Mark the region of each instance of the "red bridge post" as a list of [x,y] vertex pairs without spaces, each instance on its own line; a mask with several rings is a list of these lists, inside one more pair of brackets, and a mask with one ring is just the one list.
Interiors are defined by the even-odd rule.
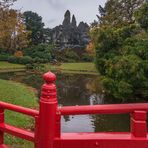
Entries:
[[41,94],[40,103],[39,116],[38,123],[37,128],[38,126],[37,137],[37,141],[35,145],[36,148],[53,148],[54,140],[54,139],[56,135],[56,121],[57,101],[56,91],[56,87],[54,83],[54,82],[56,79],[56,77],[54,73],[48,72],[43,75],[44,81],[45,79],[45,84],[43,84]]

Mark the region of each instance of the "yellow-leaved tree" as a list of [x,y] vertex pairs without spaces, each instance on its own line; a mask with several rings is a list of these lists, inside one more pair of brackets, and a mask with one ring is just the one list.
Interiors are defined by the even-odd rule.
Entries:
[[22,14],[17,10],[11,9],[10,7],[14,1],[15,0],[2,0],[2,2],[0,2],[0,47],[1,49],[5,49],[12,53],[16,51],[16,50],[20,50],[25,47],[26,47],[28,43],[28,38],[27,40],[28,34],[27,30],[26,32],[26,27],[23,20]]

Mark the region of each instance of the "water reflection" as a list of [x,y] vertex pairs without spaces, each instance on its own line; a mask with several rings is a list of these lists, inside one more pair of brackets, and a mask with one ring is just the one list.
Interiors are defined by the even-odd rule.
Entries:
[[[57,74],[57,80],[56,82],[58,94],[58,99],[59,105],[63,106],[82,105],[108,104],[110,102],[108,99],[104,99],[104,90],[103,90],[98,76],[91,75],[69,74]],[[128,131],[129,129],[129,116],[127,115],[85,115],[83,116],[66,116],[62,117],[62,131],[65,132],[91,132],[96,131],[94,132],[101,131]],[[38,95],[39,97],[41,85],[43,84],[42,76],[40,74],[36,74],[29,72],[12,72],[10,73],[1,73],[0,75],[0,79],[6,79],[15,81],[27,84],[37,89],[38,91]]]
[[64,116],[62,119],[62,123],[65,123],[63,124],[62,125],[62,132],[87,132],[85,131],[90,132],[94,132],[94,126],[92,124],[92,116],[86,115],[82,115],[84,116]]
[[89,98],[90,102],[90,105],[103,104],[104,104],[104,95],[102,94],[97,94],[96,93],[92,94]]

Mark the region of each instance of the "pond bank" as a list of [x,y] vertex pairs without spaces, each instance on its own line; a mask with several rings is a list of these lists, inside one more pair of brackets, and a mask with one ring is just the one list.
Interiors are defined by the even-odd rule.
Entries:
[[62,63],[59,65],[53,65],[49,63],[48,64],[44,64],[46,70],[50,70],[48,69],[55,71],[61,71],[63,73],[71,73],[86,74],[93,74],[97,75],[98,74],[96,68],[95,69],[95,64],[90,62],[85,62],[87,63]]
[[17,71],[21,71],[25,70],[26,66],[24,65],[18,64],[14,64],[6,62],[0,62],[0,72],[6,72]]
[[[55,71],[56,71],[64,73],[82,74],[89,74],[98,75],[98,73],[95,67],[95,64],[90,62],[85,62],[87,63],[62,63],[58,65],[54,64],[56,65],[49,63],[43,64],[44,68],[43,67],[44,71],[50,71],[48,70]],[[0,73],[3,72],[12,72],[23,71],[27,68],[26,67],[25,65],[9,63],[7,62],[0,62]]]
[[[22,84],[10,81],[2,80],[0,78],[0,101],[2,101],[10,103],[17,105],[24,106],[22,107],[34,108],[38,106],[37,99],[37,98],[35,95],[35,93],[32,88],[26,86]],[[5,122],[15,126],[27,129],[31,129],[33,126],[33,122],[32,118],[29,117],[21,114],[9,111],[6,111],[5,114]],[[5,141],[7,144],[12,146],[12,147],[16,145],[21,145],[21,147],[27,147],[31,148],[33,145],[29,142],[7,135],[6,136]]]

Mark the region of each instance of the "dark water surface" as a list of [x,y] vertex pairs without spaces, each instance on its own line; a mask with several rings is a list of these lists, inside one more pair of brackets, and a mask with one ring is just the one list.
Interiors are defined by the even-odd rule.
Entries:
[[[99,83],[99,77],[94,75],[74,74],[58,74],[57,72],[57,80],[56,82],[58,94],[58,101],[59,105],[63,106],[80,105],[86,105],[103,104],[107,104],[114,103],[109,99],[105,99],[100,86]],[[129,131],[129,115],[84,115],[82,116],[66,116],[62,117],[62,131],[65,132],[89,132],[110,131]],[[0,73],[0,79],[3,79],[15,81],[23,83],[33,87],[37,89],[40,95],[40,90],[41,86],[43,83],[42,77],[40,74],[36,74],[29,72],[11,72],[9,73]]]

